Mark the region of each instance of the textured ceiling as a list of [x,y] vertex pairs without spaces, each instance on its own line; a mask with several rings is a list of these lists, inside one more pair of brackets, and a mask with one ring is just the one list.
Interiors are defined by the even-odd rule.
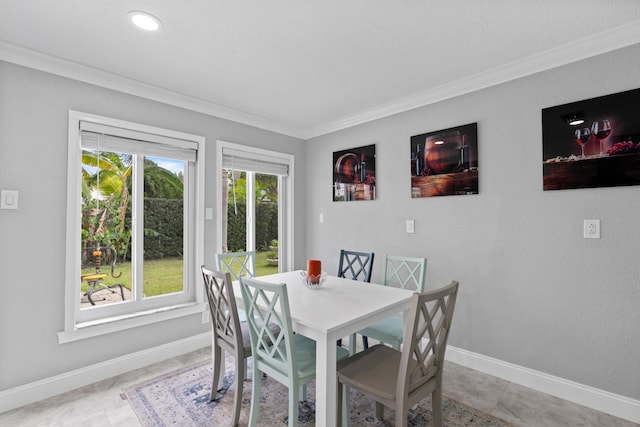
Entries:
[[[611,50],[640,42],[640,1],[636,0],[271,0],[120,0],[0,0],[0,59],[14,62],[172,103],[300,137],[310,137],[437,100]],[[129,10],[145,10],[160,18],[164,25],[158,33],[146,33],[131,26],[126,15]]]

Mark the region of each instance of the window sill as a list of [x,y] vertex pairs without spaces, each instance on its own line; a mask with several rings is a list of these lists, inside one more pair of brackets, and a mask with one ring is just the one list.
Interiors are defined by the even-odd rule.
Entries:
[[58,332],[58,343],[62,344],[94,337],[134,328],[176,318],[202,313],[206,308],[205,304],[199,303],[187,303],[127,315],[108,318],[82,323],[77,323],[75,329]]

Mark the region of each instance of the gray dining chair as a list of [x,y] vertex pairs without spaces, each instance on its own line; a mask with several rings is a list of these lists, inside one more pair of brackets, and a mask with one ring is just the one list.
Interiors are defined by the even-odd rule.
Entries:
[[[246,377],[247,371],[246,359],[252,355],[249,326],[246,321],[241,322],[239,316],[230,273],[217,271],[201,266],[205,289],[210,312],[210,319],[212,326],[212,354],[213,372],[210,402],[216,399],[221,372],[223,350],[233,356],[235,360],[235,385],[234,408],[231,426],[238,426],[242,401],[243,381]],[[279,333],[279,327],[274,324],[268,324],[267,329],[273,333]]]
[[[378,344],[338,362],[337,369],[337,425],[343,425],[342,413],[343,405],[343,387],[356,390],[373,399],[376,405],[376,418],[383,419],[385,405],[395,410],[395,427],[407,427],[408,410],[431,392],[434,426],[442,427],[442,377],[446,345],[452,321],[459,283],[453,280],[449,285],[437,290],[413,294],[408,319],[404,331],[404,345],[401,351],[382,344]],[[349,426],[350,416],[343,423]]]

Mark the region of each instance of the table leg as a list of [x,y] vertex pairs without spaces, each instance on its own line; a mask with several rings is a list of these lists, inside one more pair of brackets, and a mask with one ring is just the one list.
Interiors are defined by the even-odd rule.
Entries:
[[324,339],[316,341],[316,426],[319,427],[329,426],[334,427],[336,424],[337,397],[336,360],[336,344],[334,339],[333,341]]

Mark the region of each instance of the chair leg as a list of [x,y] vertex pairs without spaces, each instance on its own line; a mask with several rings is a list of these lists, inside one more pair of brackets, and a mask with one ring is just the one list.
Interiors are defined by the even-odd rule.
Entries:
[[254,375],[252,381],[252,387],[251,404],[248,427],[256,427],[259,413],[262,377],[261,372],[257,370],[254,364]]
[[221,370],[221,363],[223,363],[221,356],[221,348],[214,344],[212,348],[213,352],[212,358],[212,362],[213,374],[211,392],[210,397],[210,401],[214,401],[216,399]]
[[339,427],[343,426],[344,412],[343,405],[344,407],[343,400],[343,388],[339,380],[337,382],[337,388],[336,392],[337,396],[337,400],[336,421],[336,426]]
[[376,407],[376,418],[380,420],[382,420],[384,416],[384,405],[381,403],[376,401],[375,403]]
[[442,427],[443,423],[442,414],[442,390],[440,385],[432,393],[432,411],[434,422],[434,427]]
[[[404,405],[398,405],[401,407],[396,408],[395,419],[395,426],[398,427],[407,427],[408,423],[408,410],[409,408]],[[439,426],[434,420],[434,427],[442,427],[441,424]]]
[[124,291],[123,289],[123,285],[121,284],[117,284],[109,286],[109,288],[119,287],[121,295],[122,300],[125,301]]
[[368,337],[363,335],[362,337],[363,347],[365,349],[367,349],[369,346],[368,341]]
[[307,393],[306,384],[304,384],[299,387],[299,400],[302,401],[306,401],[307,399]]
[[350,355],[354,355],[356,352],[356,340],[357,338],[355,333],[353,334],[351,334],[349,338],[349,353]]
[[342,423],[343,427],[351,427],[351,418],[350,395],[350,391],[349,386],[345,385],[339,389],[343,392],[343,396],[340,400],[342,407],[342,412],[338,408],[339,413],[341,412],[342,419]]
[[289,395],[289,414],[288,427],[296,427],[298,424],[298,406],[299,402],[298,398],[298,394],[300,387],[299,382],[295,379],[290,379],[291,383],[290,384],[288,395]]
[[236,356],[236,374],[235,385],[234,408],[234,413],[232,426],[237,427],[239,424],[240,412],[242,403],[243,387],[243,379],[240,375],[244,370],[246,366],[246,361],[244,358]]

